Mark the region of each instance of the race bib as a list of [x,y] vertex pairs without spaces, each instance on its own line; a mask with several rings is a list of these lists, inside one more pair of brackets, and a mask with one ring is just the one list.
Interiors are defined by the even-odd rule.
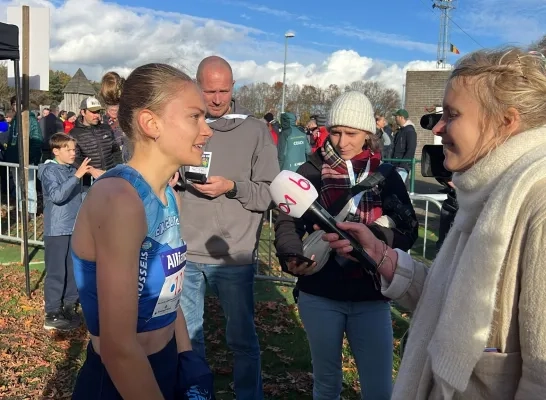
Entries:
[[192,166],[189,168],[189,172],[197,173],[205,175],[208,179],[209,174],[212,152],[203,152],[201,163],[202,164],[198,167]]
[[186,244],[180,247],[160,253],[160,258],[165,276],[165,280],[153,313],[151,318],[162,316],[177,311],[179,304],[182,288],[184,276],[184,270],[186,263]]

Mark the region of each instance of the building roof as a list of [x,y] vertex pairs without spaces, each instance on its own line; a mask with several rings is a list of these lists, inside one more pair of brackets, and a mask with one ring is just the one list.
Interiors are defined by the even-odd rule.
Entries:
[[80,67],[63,90],[63,93],[73,93],[93,96],[97,95],[92,85],[83,72]]

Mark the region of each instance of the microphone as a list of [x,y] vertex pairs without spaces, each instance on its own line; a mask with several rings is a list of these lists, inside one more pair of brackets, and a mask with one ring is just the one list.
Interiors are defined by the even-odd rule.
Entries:
[[377,264],[366,252],[353,236],[339,229],[336,225],[336,221],[316,200],[318,197],[318,193],[315,187],[305,178],[299,174],[288,170],[282,170],[275,178],[270,185],[269,189],[274,202],[283,213],[295,218],[300,218],[304,213],[308,211],[314,222],[322,228],[325,232],[338,234],[340,238],[347,239],[354,250],[349,254],[357,259],[370,272],[375,274],[377,268]]

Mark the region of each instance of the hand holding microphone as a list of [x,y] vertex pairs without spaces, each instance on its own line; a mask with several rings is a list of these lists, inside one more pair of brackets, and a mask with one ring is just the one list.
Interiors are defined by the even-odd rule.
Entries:
[[270,185],[270,190],[273,200],[282,212],[295,218],[299,218],[308,211],[310,216],[321,229],[330,234],[335,234],[344,244],[348,244],[349,254],[360,263],[370,273],[375,274],[377,269],[377,263],[366,251],[358,241],[350,234],[339,228],[336,221],[316,200],[318,197],[318,192],[310,182],[302,176],[292,171],[283,170],[277,176]]

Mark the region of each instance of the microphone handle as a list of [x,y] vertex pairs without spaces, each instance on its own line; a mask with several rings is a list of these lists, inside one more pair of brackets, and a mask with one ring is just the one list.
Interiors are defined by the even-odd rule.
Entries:
[[377,268],[377,264],[356,240],[352,235],[339,229],[336,224],[337,222],[324,208],[315,202],[307,209],[319,220],[318,225],[325,231],[329,233],[337,233],[342,238],[348,240],[353,248],[353,251],[349,254],[362,263],[364,268],[375,274]]

